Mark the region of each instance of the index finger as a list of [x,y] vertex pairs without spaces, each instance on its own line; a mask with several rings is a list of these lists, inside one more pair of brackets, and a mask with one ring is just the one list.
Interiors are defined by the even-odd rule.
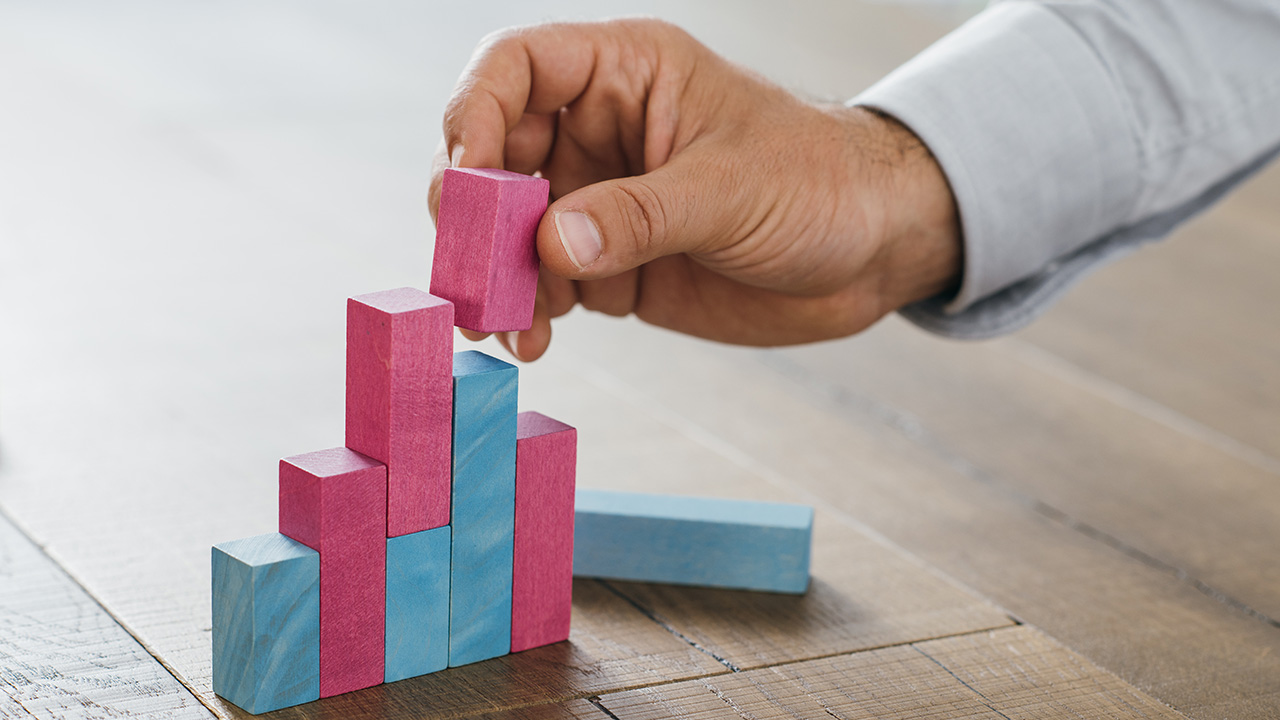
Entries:
[[488,36],[481,42],[463,73],[446,108],[443,131],[447,154],[452,167],[503,167],[505,138],[525,113],[550,114],[571,103],[585,91],[590,83],[600,45],[608,33],[603,23],[551,24],[505,30]]

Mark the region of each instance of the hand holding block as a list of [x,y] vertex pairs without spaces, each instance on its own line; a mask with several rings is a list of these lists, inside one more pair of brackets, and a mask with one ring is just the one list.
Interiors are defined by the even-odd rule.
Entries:
[[531,328],[539,265],[535,244],[537,227],[548,205],[549,181],[498,169],[449,169],[444,171],[438,217],[430,293],[454,302],[456,325],[479,332],[519,331]]
[[576,495],[573,572],[575,576],[717,587],[799,594],[806,592],[808,584],[813,512],[811,507],[788,504],[580,489]]
[[577,432],[573,427],[535,412],[524,412],[517,415],[517,437],[514,564],[513,573],[511,651],[516,652],[565,640],[569,637],[571,615],[574,501]]
[[383,683],[384,671],[385,576],[386,558],[386,470],[384,465],[344,447],[286,458],[280,462],[279,531],[320,553],[320,697],[327,697]]
[[450,511],[450,443],[451,439],[453,306],[447,301],[411,287],[360,295],[348,300],[347,323],[346,446],[388,466],[387,538],[447,525]]
[[319,699],[319,594],[320,560],[317,552],[280,534],[272,533],[214,545],[212,552],[212,637],[213,691],[253,715]]

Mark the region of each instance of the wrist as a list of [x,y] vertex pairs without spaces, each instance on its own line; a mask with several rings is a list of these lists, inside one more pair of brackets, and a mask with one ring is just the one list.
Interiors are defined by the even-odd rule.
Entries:
[[934,296],[957,293],[960,286],[963,268],[963,246],[957,205],[945,175],[929,149],[912,131],[892,117],[864,107],[852,107],[845,110],[850,120],[861,126],[868,140],[854,149],[861,157],[856,160],[873,175],[866,187],[873,189],[872,201],[877,207],[879,248],[868,271],[874,273],[883,312],[887,314],[909,304]]

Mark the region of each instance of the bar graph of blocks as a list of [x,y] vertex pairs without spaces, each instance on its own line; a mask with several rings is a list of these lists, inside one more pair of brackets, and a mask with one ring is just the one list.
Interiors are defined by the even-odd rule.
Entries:
[[[278,532],[217,544],[212,551],[213,685],[217,694],[254,715],[568,640],[574,574],[802,592],[808,578],[808,530],[799,512],[713,503],[685,507],[674,526],[661,513],[670,498],[646,501],[581,493],[575,514],[576,429],[537,412],[517,413],[518,368],[477,351],[452,352],[454,326],[489,332],[529,328],[539,267],[533,240],[548,199],[547,181],[503,170],[445,170],[431,293],[407,287],[348,298],[345,445],[280,460]],[[717,576],[686,560],[707,551],[754,569]],[[608,524],[616,522],[624,534],[611,538]]]

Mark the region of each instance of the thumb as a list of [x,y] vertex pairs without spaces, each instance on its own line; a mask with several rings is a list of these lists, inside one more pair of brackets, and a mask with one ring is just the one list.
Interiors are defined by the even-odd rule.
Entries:
[[734,223],[732,203],[742,195],[725,193],[721,186],[728,178],[707,178],[715,173],[694,170],[695,163],[673,162],[645,175],[618,179],[589,185],[564,196],[550,207],[539,228],[538,247],[540,258],[552,272],[563,277],[586,280],[607,278],[669,254],[710,252],[731,241]]

